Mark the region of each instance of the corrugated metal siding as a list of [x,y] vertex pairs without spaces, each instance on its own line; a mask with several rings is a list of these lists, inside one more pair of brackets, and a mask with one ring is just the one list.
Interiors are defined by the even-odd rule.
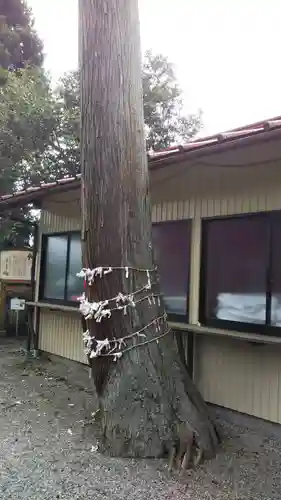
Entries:
[[[197,168],[183,175],[180,183],[178,177],[162,183],[155,184],[154,199],[156,204],[153,208],[153,220],[158,222],[162,221],[189,218],[193,219],[192,225],[190,294],[189,303],[189,322],[197,325],[199,304],[199,280],[201,252],[201,218],[276,210],[281,210],[281,171],[280,164],[275,165],[234,169],[211,169]],[[281,365],[280,360],[281,346],[253,345],[245,342],[196,334],[194,356],[194,365],[195,381],[206,401],[275,422],[281,423]],[[185,350],[187,355],[187,342],[184,341]]]
[[281,365],[280,361],[281,351],[281,346],[259,345],[232,339],[209,337],[201,335],[196,338],[196,352],[195,381],[205,400],[212,403],[275,422],[281,423]]
[[[88,362],[84,355],[83,348],[80,316],[78,313],[55,311],[48,310],[41,308],[40,311],[39,334],[39,349],[50,353],[65,357],[66,358],[84,363]],[[43,233],[65,232],[69,231],[80,230],[80,218],[72,218],[62,214],[59,214],[49,210],[42,210],[40,224],[40,241]],[[39,266],[37,267],[37,275],[36,300],[38,300],[39,286]],[[38,262],[40,261],[41,247],[41,242],[38,258]]]
[[263,211],[277,210],[281,208],[280,192],[281,182],[281,170],[279,165],[270,167],[227,169],[214,169],[199,168],[188,171],[178,179],[173,179],[160,182],[158,188],[156,182],[151,196],[155,203],[152,212],[152,217],[154,222],[200,217],[209,217],[229,215],[241,213],[251,213]]
[[41,309],[40,313],[39,334],[39,349],[57,355],[76,361],[83,363],[88,363],[84,353],[83,349],[82,334],[81,319],[79,314],[74,312],[66,312]]
[[[155,181],[152,187],[152,218],[154,222],[189,218],[193,219],[191,258],[190,309],[190,321],[196,324],[198,319],[201,222],[201,217],[238,214],[281,209],[281,169],[278,165],[234,169],[212,168],[192,168],[183,175],[180,166],[175,166],[173,177],[169,174],[167,180],[155,177]],[[281,346],[259,346],[240,341],[201,335],[197,335],[195,342],[194,360],[195,380],[205,399],[210,402],[276,422],[281,423],[281,366],[280,360]],[[42,310],[40,325],[40,349],[85,363],[81,339],[81,327],[79,315]],[[80,219],[55,214],[58,204],[54,210],[42,213],[42,230],[47,232],[64,231],[80,229]],[[183,346],[187,352],[187,340],[184,333]]]
[[[197,217],[209,217],[224,216],[245,213],[253,213],[263,211],[279,210],[281,208],[280,197],[280,193],[277,189],[275,193],[273,190],[270,196],[264,194],[254,193],[248,193],[244,195],[242,193],[226,198],[217,196],[216,198],[192,199],[183,202],[179,200],[177,203],[177,211],[173,207],[174,204],[164,202],[153,207],[153,222],[160,222],[170,220],[185,219]],[[175,217],[175,212],[178,215]]]
[[40,225],[42,233],[48,233],[63,232],[79,230],[81,229],[80,217],[75,218],[53,212],[52,211],[42,210]]

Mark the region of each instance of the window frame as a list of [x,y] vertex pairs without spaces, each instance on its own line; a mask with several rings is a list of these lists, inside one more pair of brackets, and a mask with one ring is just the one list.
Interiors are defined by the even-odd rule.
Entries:
[[[175,322],[179,323],[188,324],[189,322],[189,300],[190,286],[191,264],[191,254],[192,232],[192,219],[179,219],[175,220],[171,220],[163,221],[152,223],[152,231],[153,227],[172,223],[176,225],[176,224],[181,223],[188,223],[189,227],[190,235],[190,241],[188,242],[189,250],[189,256],[190,256],[188,264],[188,277],[186,285],[186,303],[185,314],[179,315],[181,314],[169,313],[167,312],[169,322]],[[153,257],[157,266],[155,252],[155,246],[153,243]],[[159,281],[161,285],[161,280],[159,275]],[[164,297],[164,294],[161,295]]]
[[[281,336],[281,326],[275,326],[270,324],[271,316],[272,283],[273,263],[273,241],[274,221],[279,213],[281,218],[281,210],[275,210],[273,211],[268,211],[228,215],[224,216],[208,217],[202,218],[201,242],[200,271],[199,314],[199,321],[202,326],[211,327],[218,329],[230,330],[240,332],[256,333],[268,336]],[[222,220],[224,221],[238,219],[253,219],[255,218],[266,220],[267,230],[267,241],[266,276],[265,284],[266,296],[266,306],[265,323],[261,324],[224,320],[216,318],[208,318],[206,308],[207,272],[207,254],[208,224],[216,220]]]
[[[77,306],[77,310],[79,307],[79,301],[70,301],[66,299],[67,295],[67,282],[70,260],[70,246],[71,237],[77,235],[81,236],[81,231],[77,230],[73,230],[71,231],[67,231],[44,233],[42,234],[41,243],[40,273],[39,284],[39,300],[44,303],[57,304],[68,306]],[[65,273],[64,299],[59,299],[49,298],[45,296],[44,291],[45,286],[46,282],[46,263],[47,251],[48,239],[52,237],[59,237],[62,236],[67,238],[66,268]],[[81,239],[81,246],[82,244],[82,237]]]
[[[40,275],[39,282],[39,298],[41,302],[53,304],[68,305],[72,306],[75,305],[79,306],[78,301],[70,301],[66,300],[67,292],[67,279],[69,267],[70,245],[70,240],[72,235],[81,235],[81,231],[75,230],[71,231],[66,231],[43,233],[41,239]],[[58,299],[48,298],[44,295],[44,291],[46,274],[46,266],[47,248],[48,238],[57,236],[62,236],[67,237],[66,274],[64,293],[64,299]],[[191,262],[192,225],[192,219],[179,219],[181,220],[169,221],[164,221],[152,223],[152,227],[171,223],[175,224],[186,222],[189,226],[190,236],[188,244],[189,248],[188,277],[186,285],[186,307],[185,314],[180,315],[171,313],[168,314],[168,320],[180,323],[188,323],[189,319],[189,304],[190,284]],[[154,251],[155,255],[155,249],[153,245]]]

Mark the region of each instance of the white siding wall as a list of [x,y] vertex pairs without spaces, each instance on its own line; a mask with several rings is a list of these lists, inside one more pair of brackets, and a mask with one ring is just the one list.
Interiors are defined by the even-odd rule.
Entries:
[[84,354],[82,340],[82,329],[80,313],[56,311],[41,309],[39,327],[39,349],[57,355],[76,361],[83,363],[87,363],[87,360]]
[[[234,168],[211,168],[198,165],[185,169],[176,165],[155,173],[152,179],[153,221],[161,221],[193,218],[192,227],[190,302],[190,322],[196,324],[198,320],[200,255],[201,233],[201,217],[208,217],[281,209],[281,165],[277,161],[275,164]],[[276,422],[281,422],[281,346],[253,345],[244,341],[197,334],[195,342],[195,381],[207,401]],[[80,332],[79,315],[41,310],[40,327],[40,348],[44,350],[84,362]],[[42,220],[42,230],[50,232],[80,229],[80,219],[52,213],[49,207],[49,212],[43,213]],[[256,161],[262,156],[257,154]],[[57,211],[59,204],[53,211]]]
[[61,215],[52,211],[43,210],[42,215],[41,222],[40,220],[41,233],[48,233],[63,232],[79,230],[81,229],[81,223],[79,217],[70,217],[66,215]]
[[170,180],[168,176],[166,182],[163,173],[159,178],[153,185],[154,204],[152,214],[153,220],[157,222],[171,220],[220,216],[244,213],[252,213],[262,211],[279,210],[281,206],[280,194],[281,182],[281,163],[273,166],[265,166],[257,168],[250,167],[231,169],[198,167],[183,171],[184,175],[176,176]]
[[243,341],[212,336],[198,335],[196,339],[195,381],[206,401],[275,422],[281,423],[281,345],[274,346],[262,344],[253,344]]
[[[40,310],[39,333],[39,349],[50,353],[65,357],[72,360],[78,361],[84,363],[88,363],[83,351],[81,318],[79,313],[55,311],[49,310],[43,308]],[[44,233],[64,232],[76,230],[80,230],[80,218],[76,218],[56,213],[50,206],[49,210],[42,210],[40,226],[41,238]],[[38,297],[38,288],[37,290],[37,299]]]
[[[229,171],[213,168],[212,170],[200,167],[184,175],[176,190],[172,180],[162,183],[161,193],[155,190],[155,198],[163,199],[153,207],[153,221],[161,221],[191,218],[193,223],[191,250],[190,312],[189,319],[192,324],[198,323],[199,295],[199,280],[201,249],[201,230],[202,218],[209,217],[277,210],[281,210],[281,163],[269,166],[265,165],[258,168],[237,168]],[[206,401],[281,424],[281,346],[251,344],[244,341],[206,335],[195,335],[194,375],[195,381]]]

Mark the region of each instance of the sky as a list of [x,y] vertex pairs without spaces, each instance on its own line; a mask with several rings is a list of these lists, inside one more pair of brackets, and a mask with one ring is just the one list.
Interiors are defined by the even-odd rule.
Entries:
[[[281,14],[281,0],[139,0],[142,47],[143,51],[150,49],[155,53],[162,53],[174,64],[176,75],[183,91],[184,105],[186,113],[202,109],[203,113],[203,128],[201,134],[208,135],[275,116],[281,115],[281,73],[280,58],[281,36],[280,26]],[[77,52],[78,0],[28,0],[35,17],[37,30],[44,42],[46,58],[45,65],[55,81],[65,72],[77,67]]]

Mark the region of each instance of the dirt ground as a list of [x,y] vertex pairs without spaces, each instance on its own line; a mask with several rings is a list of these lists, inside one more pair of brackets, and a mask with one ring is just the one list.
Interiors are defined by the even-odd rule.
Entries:
[[225,500],[229,499],[268,500],[281,498],[281,427],[224,410],[214,410],[225,439],[217,456],[213,461],[204,464],[195,471],[191,470],[181,475],[168,473],[166,463],[159,460],[142,461],[108,458],[97,453],[91,413],[95,411],[95,400],[86,368],[78,364],[53,363],[47,359],[34,360],[28,364],[20,351],[18,343],[0,339],[0,499],[18,499],[41,500],[57,499],[80,500],[86,499],[139,500]]

